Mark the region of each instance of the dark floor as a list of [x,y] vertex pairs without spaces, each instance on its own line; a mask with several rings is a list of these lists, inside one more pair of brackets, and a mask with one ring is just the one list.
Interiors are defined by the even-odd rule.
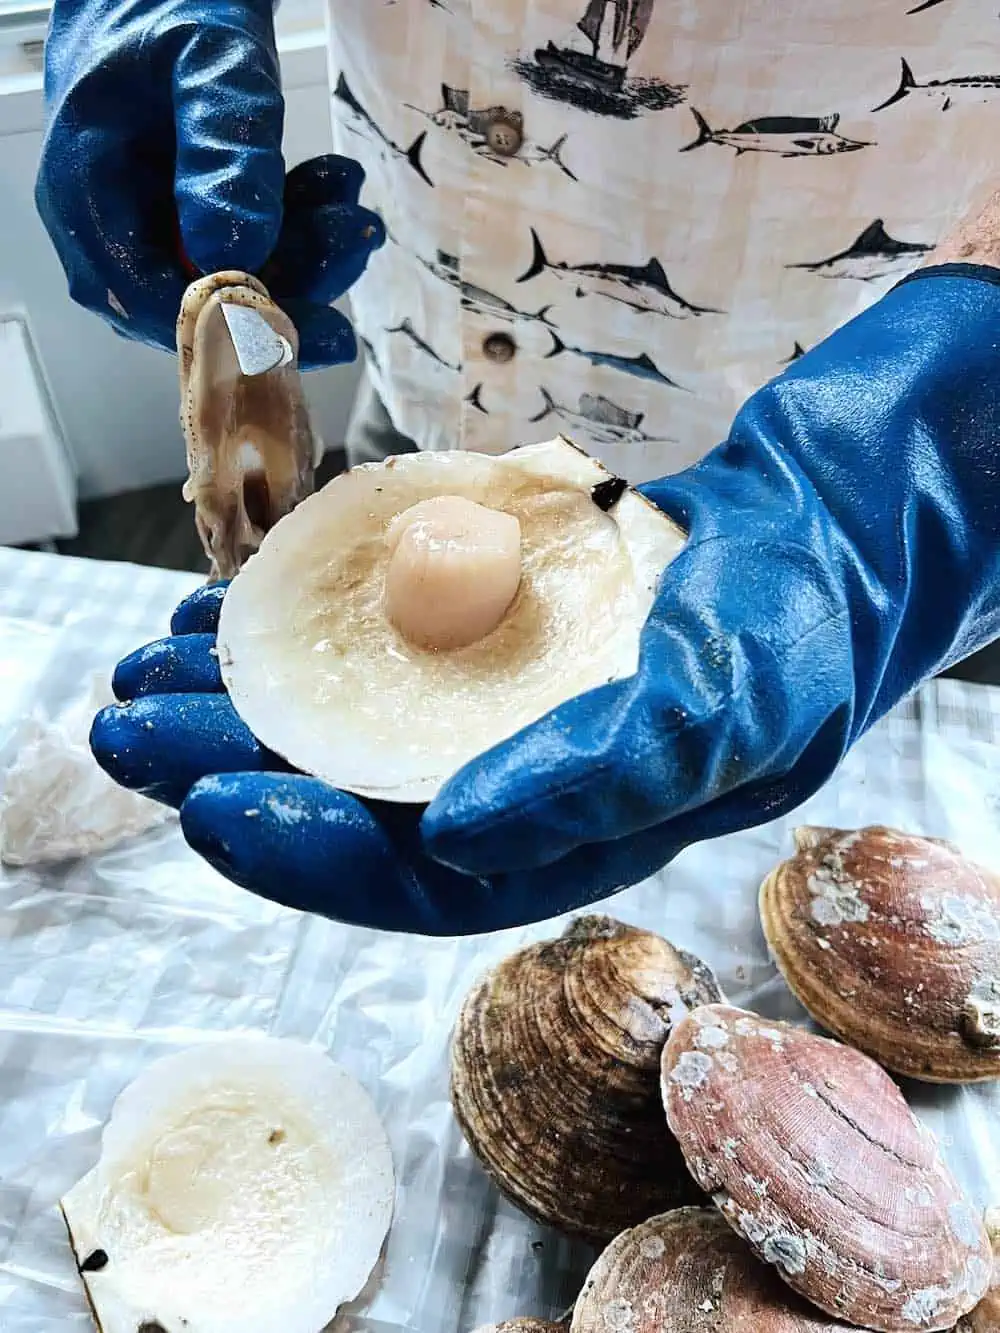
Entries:
[[[207,566],[194,525],[191,506],[182,500],[180,482],[81,504],[79,516],[80,531],[77,538],[57,543],[58,550],[65,554],[108,560],[118,560],[185,571],[207,571]],[[1000,640],[944,674],[971,681],[1000,685]],[[330,452],[317,471],[317,484],[322,485],[343,468],[344,461],[341,452]]]

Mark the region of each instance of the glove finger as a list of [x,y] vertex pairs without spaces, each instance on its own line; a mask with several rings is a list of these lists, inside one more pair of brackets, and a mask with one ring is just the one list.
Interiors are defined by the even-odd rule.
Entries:
[[177,146],[174,190],[184,248],[191,261],[206,274],[231,267],[257,273],[272,252],[281,228],[285,174],[282,146],[284,109],[276,56],[269,30],[246,22],[230,23],[220,18],[190,28],[174,65],[173,83]]
[[[643,632],[638,675],[577,697],[462,770],[424,813],[423,832],[429,853],[446,864],[478,875],[514,872],[547,865],[588,844],[607,842],[642,832],[759,779],[786,773],[821,731],[826,743],[815,765],[816,786],[830,774],[847,744],[852,683],[849,626],[844,603],[812,552],[795,547],[754,549],[753,538],[701,543],[683,553],[665,574],[654,613]],[[752,606],[732,570],[753,570]]]
[[371,254],[385,243],[385,227],[377,214],[357,204],[334,203],[308,210],[287,213],[279,242],[262,278],[278,298],[284,295],[324,304],[340,298],[364,272]]
[[230,582],[226,581],[201,586],[181,602],[174,611],[170,624],[171,635],[200,634],[205,633],[214,634],[217,630],[218,622],[224,597]]
[[109,706],[98,713],[90,731],[90,747],[98,763],[118,785],[140,792],[167,805],[179,807],[194,783],[209,774],[287,767],[283,762],[263,747],[238,716],[226,694],[177,694],[148,696],[126,704]]
[[76,303],[100,316],[123,336],[172,352],[176,350],[175,321],[187,280],[161,218],[173,216],[172,163],[146,141],[123,141],[120,131],[108,132],[99,124],[71,135],[67,125],[56,123],[48,134],[35,189],[36,207],[56,247],[67,276],[70,295]]
[[419,814],[398,806],[393,837],[366,804],[312,776],[249,772],[209,778],[193,787],[181,809],[182,828],[189,845],[227,878],[261,896],[291,908],[374,929],[435,935],[460,933],[469,900],[491,895],[489,887],[440,866],[431,866],[431,880],[427,885],[407,853],[407,844],[416,843]]
[[117,664],[112,681],[112,689],[117,699],[123,702],[149,695],[218,693],[224,691],[214,633],[199,633],[161,639],[143,647],[124,658]]
[[281,303],[299,334],[299,365],[301,370],[306,371],[352,362],[357,357],[357,342],[349,320],[339,311],[331,307],[292,300]]
[[365,171],[358,161],[335,154],[324,154],[298,164],[289,171],[286,179],[284,196],[286,216],[299,209],[310,210],[330,204],[357,204],[365,181]]

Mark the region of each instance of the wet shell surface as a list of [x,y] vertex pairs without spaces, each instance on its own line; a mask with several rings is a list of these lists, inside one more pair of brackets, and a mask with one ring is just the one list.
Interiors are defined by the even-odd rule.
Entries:
[[[186,443],[189,476],[182,494],[195,505],[196,527],[211,565],[211,580],[233,578],[249,552],[257,549],[265,533],[313,489],[314,469],[322,449],[313,434],[297,364],[298,336],[293,324],[257,278],[239,271],[223,271],[196,280],[185,292],[176,326],[180,379],[181,421]],[[221,309],[222,304],[254,309],[286,343],[289,354],[288,362],[261,375],[243,376]]]
[[949,1329],[982,1298],[990,1280],[991,1254],[985,1227],[944,1164],[935,1138],[913,1115],[890,1077],[866,1055],[825,1038],[721,1004],[697,1010],[674,1027],[663,1056],[663,1097],[668,1120],[696,1180],[712,1196],[726,1220],[793,1289],[835,1317],[878,1330]]
[[[467,452],[417,453],[362,466],[335,478],[270,532],[226,595],[217,632],[222,675],[238,713],[261,741],[296,767],[363,796],[402,802],[427,802],[463,764],[582,691],[636,671],[640,635],[662,570],[683,547],[684,535],[667,517],[567,441],[558,439],[494,457]],[[463,626],[446,617],[432,627],[458,647],[429,648],[416,641],[419,617],[407,616],[408,639],[386,611],[422,595],[430,578],[441,594],[427,600],[427,619],[436,621],[452,602],[467,604],[472,615],[500,615],[497,626],[474,641],[461,643]],[[504,517],[484,546],[462,545],[482,509]],[[503,564],[502,579],[490,580],[492,558]],[[490,595],[477,606],[477,590],[490,584]],[[451,532],[455,541],[434,534],[441,523]],[[420,522],[399,522],[413,510],[421,514]],[[449,506],[429,505],[448,496]]]
[[714,1209],[684,1208],[652,1218],[615,1238],[590,1271],[574,1309],[570,1333],[828,1333],[849,1328],[801,1300],[760,1261]]
[[878,826],[854,831],[807,828],[796,831],[796,855],[777,867],[763,884],[760,897],[761,918],[770,949],[791,990],[819,1024],[895,1072],[928,1081],[959,1083],[1000,1077],[1000,878],[969,861],[951,844]]
[[502,1192],[528,1216],[563,1231],[600,1243],[651,1215],[697,1197],[678,1147],[666,1128],[659,1092],[659,1058],[671,1028],[689,1009],[720,997],[716,980],[703,964],[656,935],[604,917],[584,916],[571,923],[560,939],[524,948],[491,971],[465,999],[455,1030],[452,1049],[451,1095],[456,1117],[470,1147]]

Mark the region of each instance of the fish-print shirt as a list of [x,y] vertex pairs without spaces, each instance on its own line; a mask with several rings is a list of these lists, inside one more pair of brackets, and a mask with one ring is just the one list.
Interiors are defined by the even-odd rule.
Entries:
[[383,214],[390,238],[351,293],[355,322],[377,388],[397,429],[428,450],[462,448],[493,453],[563,433],[634,483],[682,469],[722,441],[745,397],[834,328],[865,308],[914,267],[996,173],[1000,93],[1000,20],[995,0],[517,0],[330,0],[331,90],[336,148],[366,169],[365,202]]

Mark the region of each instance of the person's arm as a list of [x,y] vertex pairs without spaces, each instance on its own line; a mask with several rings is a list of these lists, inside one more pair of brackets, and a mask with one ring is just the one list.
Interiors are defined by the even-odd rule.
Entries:
[[352,359],[356,349],[347,320],[328,305],[347,290],[385,236],[380,220],[357,204],[364,175],[357,164],[331,156],[300,165],[286,179],[282,150],[284,109],[270,0],[55,0],[45,54],[45,85],[48,119],[36,184],[36,206],[64,267],[72,299],[99,315],[123,335],[173,352],[180,299],[191,276],[233,268],[260,275],[297,325],[303,368]]
[[915,685],[1000,634],[1000,202],[998,195],[937,251],[932,262],[752,396],[737,417],[728,440],[695,467],[642,489],[691,534],[686,548],[665,572],[643,636],[637,675],[572,700],[459,772],[424,813],[403,807],[371,807],[306,775],[283,773],[237,718],[211,658],[221,591],[205,590],[178,611],[172,638],[121,663],[114,684],[124,705],[99,714],[92,735],[94,754],[116,780],[179,805],[187,841],[229,878],[273,900],[336,918],[392,930],[451,934],[499,929],[569,911],[647,877],[691,843],[768,821],[798,806],[828,779],[851,744]]

